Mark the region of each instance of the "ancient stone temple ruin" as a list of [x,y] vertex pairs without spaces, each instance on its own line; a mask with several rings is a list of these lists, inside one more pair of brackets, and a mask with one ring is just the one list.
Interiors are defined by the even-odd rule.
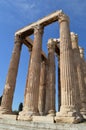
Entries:
[[[84,49],[78,45],[78,35],[73,32],[70,32],[70,28],[69,23],[70,25],[69,17],[61,10],[59,10],[38,21],[27,26],[19,30],[15,33],[15,42],[11,60],[4,90],[0,109],[0,113],[3,117],[4,114],[12,114],[12,105],[14,92],[19,62],[21,51],[22,45],[25,44],[29,49],[30,54],[30,58],[26,83],[26,89],[25,87],[24,97],[23,110],[19,113],[18,118],[18,120],[38,121],[42,121],[46,120],[46,122],[49,120],[53,120],[53,122],[68,122],[77,123],[82,121],[86,116],[86,62],[84,58]],[[42,38],[44,30],[44,27],[54,22],[58,22],[59,26],[60,38],[50,39],[49,38],[47,46],[48,48],[48,56],[46,56],[44,52],[42,50]],[[60,111],[56,112],[55,107],[55,96],[56,92],[55,87],[55,58],[56,54],[58,58],[58,78],[59,106],[59,110]],[[34,34],[34,39],[33,41],[28,37],[33,34]]]

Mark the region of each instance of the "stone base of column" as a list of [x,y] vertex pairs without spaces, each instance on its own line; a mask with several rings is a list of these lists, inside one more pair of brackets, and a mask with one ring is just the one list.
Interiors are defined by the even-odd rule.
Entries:
[[45,113],[43,112],[39,112],[40,117],[41,116],[45,115]]
[[33,122],[46,123],[54,123],[54,117],[41,116],[33,116],[33,121],[32,119]]
[[8,119],[12,120],[16,120],[17,115],[9,114],[2,114],[4,115],[0,114],[0,119],[3,119],[10,120]]
[[32,117],[35,116],[39,116],[39,113],[37,113],[30,111],[26,112],[28,111],[23,111],[19,113],[18,120],[19,120],[32,121]]
[[48,116],[52,116],[52,117],[56,115],[54,110],[49,110],[48,113],[47,117]]
[[1,107],[0,108],[0,114],[13,114],[12,110],[9,109],[9,110],[5,108]]
[[80,110],[81,115],[82,114],[84,119],[86,119],[86,109],[84,108]]
[[57,122],[70,123],[75,123],[73,124],[79,123],[84,121],[84,119],[82,115],[74,109],[72,108],[66,108],[66,112],[64,107],[64,109],[63,109],[62,107],[62,110],[59,110],[61,111],[56,113],[55,121]]

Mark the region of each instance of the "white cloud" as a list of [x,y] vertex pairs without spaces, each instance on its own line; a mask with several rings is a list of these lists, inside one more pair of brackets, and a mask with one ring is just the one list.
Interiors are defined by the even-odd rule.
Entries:
[[27,11],[35,7],[35,3],[32,2],[32,3],[28,1],[28,3],[26,0],[22,0],[20,1],[21,0],[18,1],[16,0],[15,4],[14,2],[10,0],[11,4],[15,6],[17,6],[15,7],[20,9],[18,10]]
[[[6,4],[13,7],[14,10],[14,8],[17,9],[20,13],[22,12],[23,14],[27,12],[29,12],[29,14],[34,12],[35,13],[41,10],[41,7],[45,7],[45,9],[51,9],[52,11],[52,7],[53,9],[55,5],[55,9],[59,7],[62,8],[60,7],[67,9],[65,10],[69,10],[71,9],[75,15],[85,15],[86,7],[86,1],[84,0],[83,1],[83,2],[79,0],[71,0],[73,1],[68,0],[64,0],[64,3],[63,0],[58,0],[58,3],[57,0],[49,1],[51,0],[14,0],[16,1],[8,0],[4,1],[6,0],[0,0],[1,5],[2,3],[6,5]],[[42,9],[43,11],[43,8]]]
[[10,18],[12,14],[12,18],[14,17],[15,20],[23,23],[23,22],[27,23],[27,20],[29,24],[30,23],[46,15],[47,15],[52,12],[59,9],[64,9],[62,10],[66,12],[64,13],[68,13],[68,14],[71,18],[73,17],[77,18],[75,17],[82,17],[86,18],[86,13],[85,15],[86,10],[85,5],[86,5],[86,1],[84,0],[83,1],[82,3],[80,0],[71,0],[73,1],[68,0],[64,0],[64,3],[63,0],[58,0],[58,3],[57,0],[49,1],[51,0],[14,0],[16,1],[8,0],[0,0],[0,5],[3,4],[4,4],[4,8],[8,7],[10,12]]
[[39,8],[36,7],[38,2],[36,2],[29,0],[14,0],[16,1],[9,0],[4,1],[6,0],[0,0],[0,6],[2,6],[5,8],[0,9],[1,10],[0,13],[1,15],[3,11],[3,15],[0,16],[3,16],[4,19],[4,13],[6,17],[6,14],[9,18],[6,22],[9,22],[10,19],[14,22],[14,21],[20,23],[21,24],[26,23],[27,25],[27,22],[30,23],[33,21],[34,21],[34,19],[38,16],[39,12]]

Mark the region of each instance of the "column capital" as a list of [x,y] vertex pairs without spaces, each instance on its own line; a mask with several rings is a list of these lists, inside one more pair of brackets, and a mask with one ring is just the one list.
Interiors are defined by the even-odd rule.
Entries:
[[34,35],[37,35],[35,34],[40,33],[42,36],[44,27],[41,25],[37,25],[35,26],[34,27]]
[[73,32],[70,33],[71,37],[71,41],[74,42],[78,42],[78,35]]
[[22,40],[21,35],[15,35],[15,43],[19,42],[22,43]]
[[83,48],[79,46],[80,53],[83,53],[84,55],[84,48]]
[[70,33],[71,38],[72,48],[74,49],[78,49],[78,35],[73,32]]
[[83,58],[84,58],[84,48],[83,48],[79,46],[80,57]]
[[55,40],[51,38],[50,40],[49,38],[47,45],[48,49],[54,49],[55,51],[55,44],[56,44]]
[[70,22],[69,21],[69,17],[65,14],[62,12],[61,11],[58,15],[58,22],[60,23],[64,21]]

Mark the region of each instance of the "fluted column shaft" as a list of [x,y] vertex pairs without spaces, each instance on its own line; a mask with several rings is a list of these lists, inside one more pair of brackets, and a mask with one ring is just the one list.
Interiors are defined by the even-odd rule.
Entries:
[[18,69],[20,57],[21,49],[22,45],[21,40],[19,36],[15,36],[15,41],[14,48],[12,54],[12,56],[8,72],[5,86],[3,95],[2,99],[1,108],[2,113],[11,113],[12,111],[12,105],[13,99],[15,88],[16,80]]
[[70,113],[72,110],[72,113],[75,108],[75,105],[76,103],[74,91],[75,91],[75,81],[73,61],[73,55],[71,43],[70,34],[69,23],[69,19],[65,14],[61,14],[59,17],[60,29],[60,69],[61,85],[61,105],[60,112],[64,112],[62,113],[66,112],[65,113],[69,111]]
[[83,115],[86,115],[86,89],[84,77],[83,63],[84,61],[83,60],[82,53],[81,52],[82,48],[79,48],[81,55],[80,53],[79,62],[79,66],[78,75],[79,87],[80,91],[81,105],[81,110],[80,110]]
[[86,62],[84,56],[84,49],[81,47],[79,47],[80,57],[81,63],[83,70],[84,75],[85,87],[86,85]]
[[50,104],[48,113],[51,115],[54,115],[55,113],[55,41],[54,43],[53,39],[49,39],[48,42],[48,79],[49,93],[50,97],[49,100]]
[[80,80],[81,73],[80,75],[81,68],[80,65],[81,67],[80,62],[80,57],[78,45],[78,35],[73,33],[72,31],[71,34],[71,42],[73,51],[73,55],[74,59],[73,57],[74,61],[74,65],[75,77],[75,81],[76,85],[75,88],[75,92],[76,104],[79,111],[81,107],[80,93],[80,85],[81,87],[80,82],[83,82],[78,80]]
[[61,89],[60,76],[60,56],[58,56],[58,111],[60,111],[61,101]]
[[50,97],[49,89],[48,80],[48,74],[49,76],[48,71],[48,60],[47,58],[46,65],[46,95],[45,99],[46,97],[45,102],[45,114],[47,115],[50,108],[50,99],[49,101]]
[[26,84],[24,96],[24,104],[26,103],[25,99],[26,101],[26,96],[28,87],[27,83],[28,85],[28,81],[29,71],[30,62],[31,60],[32,48],[29,48],[30,56],[29,60],[28,69],[27,75]]
[[64,122],[66,122],[77,123],[83,120],[83,118],[77,108],[76,101],[76,93],[75,95],[76,89],[75,74],[74,67],[73,52],[71,42],[70,31],[69,24],[69,20],[68,16],[66,16],[62,11],[59,15],[60,32],[60,73],[61,89],[61,103],[60,112],[58,112],[56,117],[56,121],[57,123],[59,119],[60,120]]
[[44,114],[45,106],[45,99],[46,95],[45,92],[46,82],[46,78],[45,80],[46,76],[46,64],[44,60],[41,62],[41,66],[40,79],[39,92],[39,101],[38,106],[40,115],[43,115]]
[[40,73],[41,57],[42,44],[42,40],[43,28],[39,25],[37,25],[34,29],[34,38],[33,47],[32,51],[30,64],[29,69],[28,81],[27,86],[28,86],[27,91],[27,93],[25,97],[26,103],[24,105],[24,112],[25,110],[28,114],[31,113],[33,114],[31,115],[36,115],[38,112],[38,99],[39,89]]

